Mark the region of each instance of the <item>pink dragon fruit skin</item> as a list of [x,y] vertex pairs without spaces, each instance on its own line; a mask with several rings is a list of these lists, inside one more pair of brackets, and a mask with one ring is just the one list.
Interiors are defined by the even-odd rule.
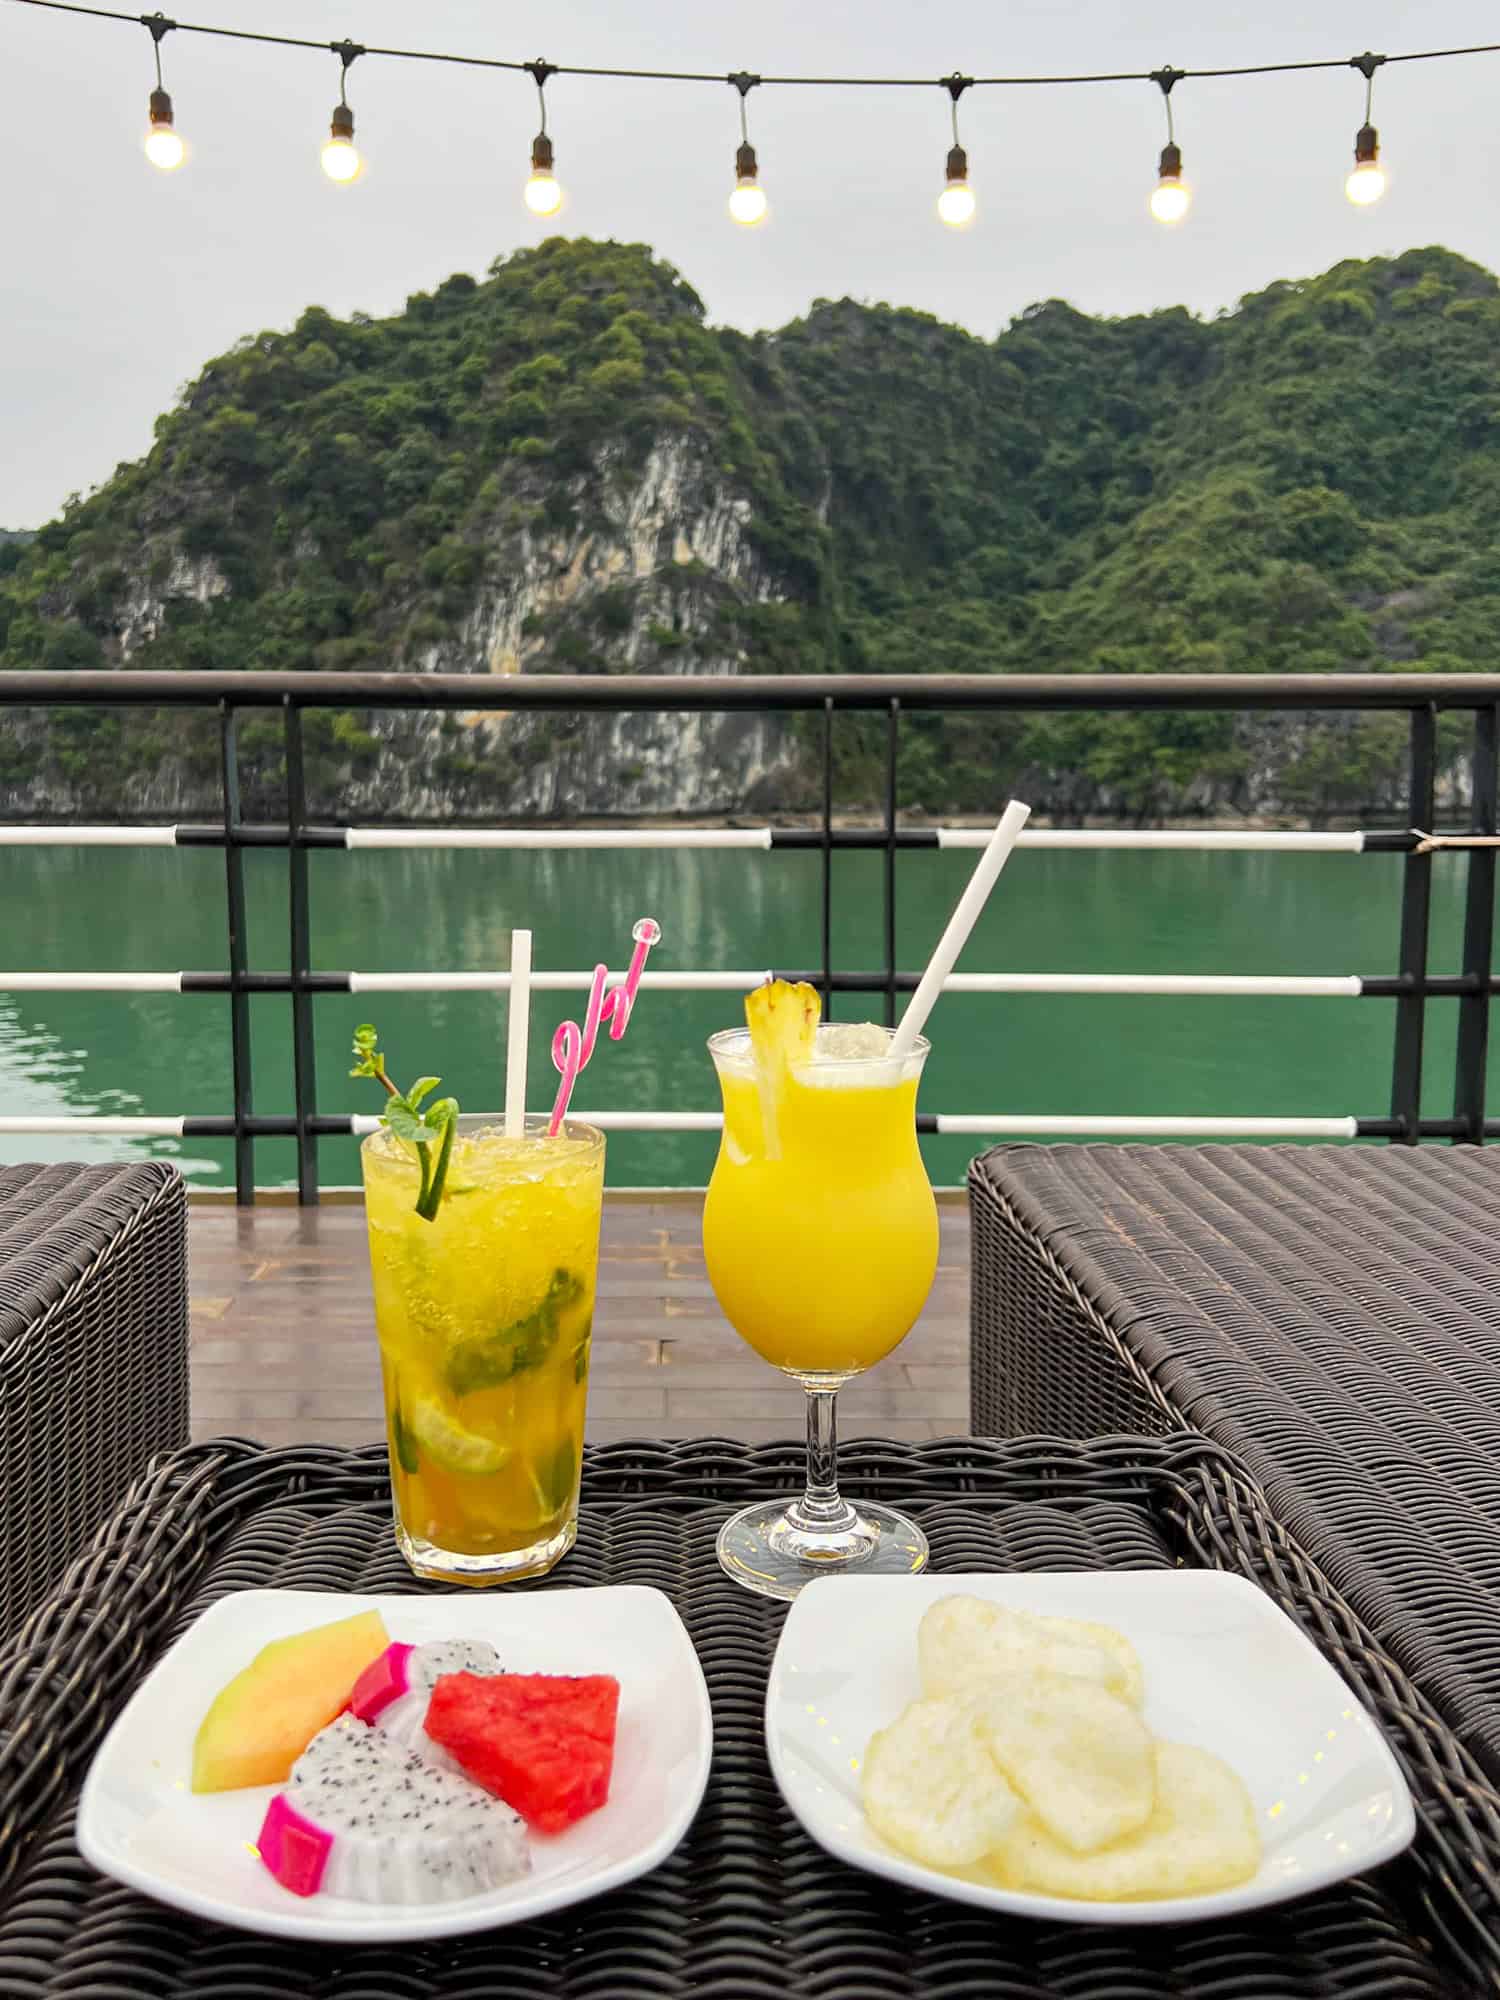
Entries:
[[270,1802],[257,1842],[260,1858],[275,1878],[292,1893],[305,1897],[315,1894],[320,1887],[333,1843],[332,1836],[303,1817],[282,1793]]
[[483,1893],[525,1874],[532,1864],[523,1821],[515,1812],[464,1776],[446,1773],[391,1741],[383,1731],[345,1713],[316,1735],[293,1767],[286,1788],[268,1806],[257,1846],[262,1864],[290,1892],[305,1897],[317,1893],[378,1904],[448,1902]]
[[365,1668],[356,1681],[347,1704],[348,1711],[367,1724],[373,1724],[387,1707],[409,1691],[408,1662],[414,1648],[411,1644],[397,1642],[391,1644],[382,1655]]
[[438,1769],[457,1774],[459,1767],[453,1758],[426,1735],[424,1724],[432,1689],[440,1675],[461,1672],[485,1675],[503,1672],[498,1653],[486,1641],[470,1639],[429,1641],[418,1644],[394,1643],[362,1673],[349,1698],[348,1713],[383,1732],[391,1741]]

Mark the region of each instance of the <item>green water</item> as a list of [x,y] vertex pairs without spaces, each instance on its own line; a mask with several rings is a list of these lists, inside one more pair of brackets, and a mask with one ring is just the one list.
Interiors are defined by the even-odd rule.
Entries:
[[[663,924],[655,970],[814,965],[819,957],[819,858],[810,852],[315,852],[311,858],[315,967],[330,970],[486,969],[506,964],[511,926],[533,928],[537,968],[624,967],[633,919],[651,913]],[[1385,1114],[1394,1006],[1389,1001],[951,995],[938,1004],[920,1106],[926,1111],[1274,1115]],[[1301,854],[1022,851],[1011,864],[961,964],[967,970],[1340,974],[1394,969],[1401,864],[1396,857]],[[0,993],[0,1112],[224,1115],[232,1109],[227,996]],[[0,906],[8,915],[3,959],[14,970],[224,969],[223,856],[211,850],[41,849],[0,850]],[[374,1110],[374,1087],[347,1079],[351,1028],[373,1017],[398,1080],[436,1071],[469,1109],[500,1103],[505,1019],[500,995],[319,996],[316,1000],[318,1105],[325,1113]],[[574,1102],[583,1110],[717,1108],[705,1036],[740,1017],[736,996],[644,993],[622,1044],[602,1038]],[[903,852],[898,883],[899,959],[906,970],[922,965],[975,859],[971,853]],[[116,1139],[0,1137],[0,1159],[173,1157],[196,1184],[232,1185],[229,1143]],[[881,856],[851,852],[835,858],[835,963],[845,970],[878,967],[882,937]],[[713,1163],[712,1135],[612,1134],[608,1172],[612,1185],[703,1184]],[[250,966],[269,971],[287,966],[286,858],[253,850],[246,856]],[[290,1000],[278,995],[252,999],[256,1112],[291,1113]],[[1463,864],[1441,858],[1435,870],[1432,967],[1458,968]],[[528,1099],[541,1108],[556,1087],[547,1052],[556,1022],[581,1013],[583,994],[537,996]],[[1455,1004],[1437,1000],[1430,1007],[1425,1110],[1450,1111]],[[978,1141],[924,1140],[933,1180],[957,1183]],[[265,1186],[294,1181],[292,1141],[258,1141],[256,1179]],[[357,1180],[354,1141],[321,1141],[325,1184]],[[867,1015],[881,1003],[849,998],[839,1012]]]

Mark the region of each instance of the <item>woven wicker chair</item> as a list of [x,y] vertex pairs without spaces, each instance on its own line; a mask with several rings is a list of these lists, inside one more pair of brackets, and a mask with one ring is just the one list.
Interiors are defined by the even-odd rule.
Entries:
[[979,1434],[1084,1436],[1193,1427],[1235,1452],[1263,1487],[1273,1512],[1500,1781],[1500,1148],[999,1146],[971,1168],[973,1429]]
[[0,1514],[0,1634],[23,1620],[157,1451],[185,1443],[188,1436],[186,1200],[180,1175],[165,1163],[144,1162],[120,1167],[32,1166],[0,1167],[0,1450],[4,1499]]

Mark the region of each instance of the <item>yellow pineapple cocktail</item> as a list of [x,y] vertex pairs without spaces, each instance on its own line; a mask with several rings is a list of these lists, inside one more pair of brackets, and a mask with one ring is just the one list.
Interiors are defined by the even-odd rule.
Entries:
[[[873,1366],[895,1347],[914,1323],[931,1287],[937,1255],[937,1213],[917,1144],[914,1112],[921,1055],[902,1065],[824,1060],[788,1076],[778,1111],[779,1149],[774,1158],[767,1148],[761,1088],[748,1056],[748,1036],[725,1036],[716,1050],[724,1108],[724,1139],[703,1216],[706,1252],[718,1301],[740,1335],[766,1360],[795,1376],[848,1376]],[[825,1030],[825,1044],[844,1032]]]
[[605,1141],[599,1130],[571,1120],[551,1139],[544,1118],[527,1119],[525,1138],[508,1139],[491,1120],[460,1118],[440,1203],[431,1222],[418,1213],[419,1169],[414,1147],[385,1129],[368,1137],[361,1151],[398,1543],[416,1573],[454,1582],[485,1583],[546,1572],[571,1548],[575,1534],[600,1227]]
[[709,1043],[724,1099],[724,1130],[703,1216],[708,1275],[727,1318],[754,1350],[802,1384],[808,1395],[808,1485],[800,1501],[756,1504],[727,1523],[719,1539],[720,1560],[731,1576],[763,1594],[791,1598],[812,1576],[849,1570],[864,1574],[909,1573],[926,1563],[926,1543],[916,1526],[888,1508],[849,1505],[837,1492],[834,1396],[842,1383],[884,1358],[911,1329],[930,1291],[938,1256],[938,1216],[916,1136],[915,1100],[928,1044],[919,1038],[908,1055],[891,1055],[892,1031],[870,1024],[819,1026],[817,993],[777,981],[749,996],[750,1030],[716,1034]]

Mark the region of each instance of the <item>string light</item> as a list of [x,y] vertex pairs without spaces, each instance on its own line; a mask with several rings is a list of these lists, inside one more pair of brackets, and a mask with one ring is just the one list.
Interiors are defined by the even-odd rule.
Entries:
[[1160,223],[1170,226],[1180,223],[1188,213],[1192,197],[1190,187],[1182,180],[1182,154],[1175,141],[1171,92],[1184,73],[1169,66],[1152,73],[1152,81],[1156,82],[1162,93],[1167,125],[1167,142],[1160,155],[1157,184],[1149,198],[1150,213]]
[[523,66],[532,74],[537,87],[540,107],[540,128],[531,149],[531,174],[524,187],[523,197],[529,211],[539,219],[546,219],[558,213],[563,204],[562,190],[555,176],[553,148],[546,130],[545,82],[557,67],[538,59]]
[[163,86],[161,63],[161,40],[177,25],[159,13],[139,18],[152,36],[156,71],[156,86],[150,95],[148,128],[143,140],[144,151],[152,165],[164,172],[174,171],[182,165],[186,157],[186,145],[174,127],[172,101]]
[[[977,208],[967,177],[967,159],[957,138],[957,82],[964,88],[1060,87],[1156,81],[1168,93],[1162,79],[1254,77],[1356,67],[1366,78],[1365,123],[1356,136],[1354,166],[1344,186],[1353,203],[1367,207],[1384,193],[1388,182],[1371,116],[1374,71],[1387,63],[1429,62],[1500,53],[1499,42],[1375,55],[1242,64],[1188,71],[1130,71],[936,78],[952,95],[955,138],[938,212],[948,226],[963,227]],[[553,170],[553,148],[546,132],[543,84],[551,74],[669,83],[739,84],[736,74],[596,65],[558,65],[430,49],[368,46],[357,53],[410,62],[427,62],[532,74],[542,102],[542,123],[532,149],[532,174],[525,187],[526,206],[541,218],[557,213],[564,200]],[[353,44],[328,43],[301,36],[175,20],[74,0],[5,0],[10,4],[148,28],[155,47],[157,83],[150,97],[150,123],[144,142],[149,160],[163,171],[176,170],[189,151],[175,128],[171,100],[162,83],[160,41],[171,30],[274,47],[342,52]],[[1184,182],[1167,99],[1168,139],[1150,204],[1153,215],[1168,223],[1183,219],[1192,197]],[[756,75],[756,84],[826,88],[931,89],[934,78],[928,75]],[[352,143],[353,121],[342,87],[323,161],[335,178],[352,179],[359,173],[338,172],[359,160]],[[730,210],[736,220],[754,224],[767,214],[747,136],[741,146],[750,170],[739,172]]]
[[746,103],[748,92],[762,79],[747,72],[739,72],[728,78],[739,94],[739,106],[741,141],[735,156],[735,185],[728,199],[728,210],[733,221],[744,227],[755,227],[764,222],[768,213],[768,202],[764,191],[759,184],[756,152],[748,137]]
[[967,155],[960,142],[958,126],[958,100],[973,81],[956,71],[942,82],[949,94],[953,144],[947,156],[945,185],[937,200],[937,213],[944,224],[951,228],[966,228],[973,220],[976,210],[976,198],[968,180]]
[[1359,69],[1366,78],[1365,121],[1355,138],[1355,165],[1345,181],[1345,193],[1350,202],[1360,207],[1366,207],[1379,200],[1386,190],[1388,176],[1379,163],[1378,134],[1371,121],[1374,77],[1376,70],[1387,58],[1367,52],[1350,60],[1350,66]]
[[339,103],[332,110],[329,139],[322,146],[320,158],[323,171],[331,181],[341,185],[351,184],[363,174],[364,162],[354,143],[354,115],[347,102],[347,79],[349,67],[365,50],[348,39],[340,43],[330,45],[341,60]]

